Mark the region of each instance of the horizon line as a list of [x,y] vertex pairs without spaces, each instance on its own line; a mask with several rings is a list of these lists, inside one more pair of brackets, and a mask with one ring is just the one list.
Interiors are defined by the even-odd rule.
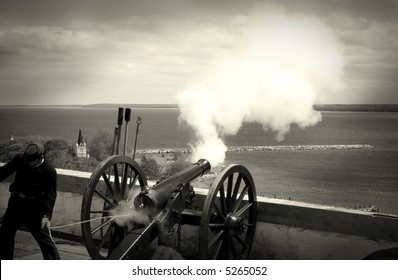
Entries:
[[[0,105],[0,107],[77,107],[100,106],[117,106],[121,105],[126,106],[126,105],[135,106],[174,106],[178,107],[178,103],[91,103],[87,104],[16,104]],[[398,105],[398,103],[315,103],[314,106],[339,106],[343,105],[356,106],[394,106]]]

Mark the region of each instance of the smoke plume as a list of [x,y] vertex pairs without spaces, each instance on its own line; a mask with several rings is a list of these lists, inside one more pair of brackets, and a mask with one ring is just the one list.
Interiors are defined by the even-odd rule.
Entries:
[[314,125],[321,120],[321,114],[313,109],[315,101],[342,88],[341,77],[343,66],[343,48],[339,40],[323,21],[313,17],[289,14],[278,8],[267,6],[265,10],[260,8],[250,17],[240,19],[242,24],[239,40],[243,42],[226,56],[217,60],[197,81],[184,89],[179,96],[180,122],[187,124],[195,131],[195,139],[190,144],[193,150],[193,159],[206,158],[215,166],[223,162],[227,148],[222,139],[227,135],[235,135],[245,121],[260,123],[264,130],[270,130],[275,133],[276,139],[282,141],[293,123],[302,128]]
[[115,216],[115,221],[120,227],[124,227],[128,224],[134,224],[134,223],[142,225],[146,225],[150,223],[149,217],[142,211],[137,211],[134,206],[133,202],[135,197],[140,193],[140,188],[131,188],[129,196],[131,198],[130,203],[120,204],[114,208],[110,211],[111,216]]

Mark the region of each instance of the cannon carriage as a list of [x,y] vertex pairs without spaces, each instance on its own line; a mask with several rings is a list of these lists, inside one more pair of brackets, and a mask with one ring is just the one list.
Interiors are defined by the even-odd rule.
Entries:
[[[211,170],[211,165],[207,160],[202,159],[174,175],[152,186],[148,186],[148,182],[139,165],[132,156],[118,155],[121,125],[121,111],[119,107],[118,126],[116,137],[116,154],[111,156],[99,164],[92,174],[83,198],[81,213],[83,238],[88,252],[93,259],[135,259],[140,258],[142,252],[151,244],[156,241],[161,245],[174,246],[176,250],[180,250],[181,244],[181,225],[191,225],[198,229],[198,241],[199,259],[248,259],[252,245],[256,226],[257,211],[255,186],[250,172],[243,165],[230,165],[224,168],[210,185],[203,204],[195,205],[195,191],[191,183]],[[127,126],[130,116],[130,111],[125,117],[126,123],[125,144],[127,137]],[[173,236],[174,240],[173,244],[167,244],[171,241],[161,236]],[[136,139],[141,118],[137,126]]]

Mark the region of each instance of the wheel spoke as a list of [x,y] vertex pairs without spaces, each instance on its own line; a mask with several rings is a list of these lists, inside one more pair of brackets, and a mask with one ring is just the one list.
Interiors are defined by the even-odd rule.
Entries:
[[232,241],[233,240],[228,239],[228,243],[231,250],[231,252],[234,260],[235,259],[239,259],[239,258],[234,245]]
[[91,230],[91,235],[93,235],[100,230],[111,223],[112,223],[115,218],[114,217],[105,222],[100,225],[92,231]]
[[230,255],[229,252],[229,248],[230,250],[229,246],[228,241],[224,239],[223,244],[223,249],[224,255],[223,259],[228,259],[229,255]]
[[235,238],[242,246],[243,247],[245,248],[243,249],[247,249],[248,248],[248,244],[245,243],[239,236],[235,236]]
[[225,221],[226,217],[215,203],[213,206],[215,209],[218,215],[219,216],[221,216]]
[[233,185],[233,173],[228,177],[227,190],[226,203],[227,211],[230,212],[232,204],[231,203],[232,183]]
[[94,192],[99,196],[106,202],[110,204],[115,207],[117,205],[112,201],[110,200],[100,192],[96,190]]
[[239,243],[243,248],[242,247],[241,255],[243,256],[245,252],[248,248],[249,247],[248,244],[247,244],[238,236],[234,236],[234,237]]
[[124,199],[126,195],[126,190],[128,175],[129,166],[125,163],[124,166],[122,177],[121,195],[121,198]]
[[104,173],[103,172],[102,177],[104,180],[105,184],[107,187],[107,189],[115,200],[116,199],[117,201],[117,198],[113,189],[109,180],[108,176]]
[[217,257],[219,254],[221,247],[223,244],[223,240],[219,240],[216,248],[213,254],[212,259],[215,260],[217,259]]
[[121,240],[123,240],[124,231],[123,228],[121,228],[115,225],[111,225],[114,227],[113,234],[111,237],[110,243],[110,247],[108,251],[108,256],[111,255],[112,251],[116,248],[119,243],[120,245]]
[[116,197],[117,195],[119,202],[121,199],[121,193],[119,177],[119,172],[117,166],[117,164],[115,164],[113,165],[114,169],[114,182]]
[[249,203],[247,204],[240,209],[238,209],[240,210],[236,212],[236,216],[238,216],[238,217],[242,215],[247,209],[254,205],[253,203]]
[[129,189],[133,188],[136,183],[136,182],[138,178],[139,174],[137,174],[139,173],[135,174],[133,179],[130,183],[129,185]]
[[97,249],[96,253],[98,254],[103,247],[110,234],[112,233],[112,227],[109,227],[103,237],[98,245],[97,244],[96,251]]
[[242,174],[239,173],[235,186],[231,200],[231,208],[235,206],[236,198],[237,200],[237,195],[239,191],[240,186],[242,179]]
[[208,245],[208,249],[210,249],[221,236],[223,235],[224,231],[225,230],[221,230],[221,231],[214,235],[212,239],[211,240]]
[[222,184],[219,191],[220,193],[220,203],[222,212],[224,216],[227,216],[227,211],[226,207],[225,200],[224,185]]
[[132,191],[131,190],[133,189],[136,182],[138,178],[139,174],[137,173],[138,174],[134,174],[134,177],[132,181],[130,182],[129,187],[129,194],[126,200],[126,201],[130,201],[131,195],[132,195]]
[[211,223],[213,224],[209,224],[209,228],[213,229],[222,228],[226,225],[222,224],[217,224]]
[[233,211],[231,212],[236,212],[240,205],[243,200],[243,199],[246,194],[249,187],[247,184],[243,189],[239,197],[234,205]]

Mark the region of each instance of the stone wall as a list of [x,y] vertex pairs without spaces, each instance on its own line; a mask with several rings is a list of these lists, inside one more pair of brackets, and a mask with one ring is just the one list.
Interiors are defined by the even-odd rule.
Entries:
[[[258,197],[258,219],[255,237],[251,255],[251,259],[361,259],[375,251],[388,248],[398,247],[398,217],[389,215],[316,205],[291,201]],[[57,227],[56,231],[76,236],[81,236],[81,229],[80,220],[82,200],[91,173],[58,169],[58,195],[54,210],[52,226]],[[182,250],[188,251],[195,254],[198,250],[197,244],[199,227],[184,224],[182,232]],[[9,195],[8,188],[11,177],[6,182],[0,183],[0,215],[2,216],[6,208]],[[198,205],[202,205],[208,190],[195,188]]]

